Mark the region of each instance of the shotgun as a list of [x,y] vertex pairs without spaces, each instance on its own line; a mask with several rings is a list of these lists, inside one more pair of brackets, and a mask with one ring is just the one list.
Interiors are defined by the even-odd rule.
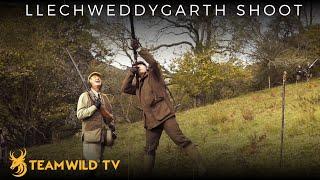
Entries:
[[[89,95],[90,99],[94,102],[98,100],[98,96],[97,98],[88,86],[79,69],[70,53],[67,48],[65,48],[78,74],[79,75],[84,86]],[[109,124],[114,120],[113,115],[102,106],[101,106],[99,110],[106,124]],[[107,120],[108,122],[105,121]]]
[[[131,36],[132,40],[136,40],[135,30],[134,26],[134,22],[132,10],[129,15],[130,24],[131,32]],[[134,58],[134,62],[132,62],[132,64],[137,62],[138,53],[137,52],[134,48],[133,50]],[[130,3],[130,1],[128,1],[128,5],[131,6]]]

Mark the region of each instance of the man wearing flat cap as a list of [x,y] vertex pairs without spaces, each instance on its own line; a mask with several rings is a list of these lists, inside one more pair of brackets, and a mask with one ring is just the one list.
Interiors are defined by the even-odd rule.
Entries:
[[105,137],[104,133],[105,133],[104,129],[106,126],[105,122],[110,120],[105,120],[100,112],[100,108],[105,108],[108,112],[112,113],[112,108],[109,100],[106,94],[101,93],[102,79],[102,75],[98,72],[92,72],[88,77],[88,81],[91,87],[90,91],[82,93],[79,98],[77,108],[77,115],[78,119],[82,121],[82,131],[83,151],[83,155],[86,160],[95,160],[99,162],[102,161],[105,144]]
[[176,120],[175,111],[167,91],[164,79],[161,73],[160,65],[148,51],[146,48],[140,48],[140,43],[135,40],[132,43],[132,48],[137,50],[139,54],[149,65],[148,67],[142,60],[135,63],[128,73],[122,84],[122,92],[137,96],[143,110],[144,126],[146,130],[146,141],[144,161],[144,172],[150,175],[154,166],[156,151],[162,132],[165,131],[166,133],[175,144],[182,148],[185,153],[190,157],[197,166],[199,175],[206,175],[206,169],[200,154],[194,144],[182,132]]

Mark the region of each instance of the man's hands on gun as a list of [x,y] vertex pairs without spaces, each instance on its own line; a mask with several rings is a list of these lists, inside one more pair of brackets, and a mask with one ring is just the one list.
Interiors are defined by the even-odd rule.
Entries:
[[130,71],[134,74],[138,74],[138,72],[139,68],[137,66],[133,65],[130,69]]
[[95,105],[97,109],[100,109],[101,105],[101,101],[102,100],[98,99],[96,100],[94,105]]

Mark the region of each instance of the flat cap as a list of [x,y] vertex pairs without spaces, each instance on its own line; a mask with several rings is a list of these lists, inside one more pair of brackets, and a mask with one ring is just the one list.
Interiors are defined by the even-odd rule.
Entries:
[[101,79],[102,75],[102,74],[98,72],[93,72],[89,74],[88,79],[88,83],[90,79],[93,75],[96,75],[100,77]]

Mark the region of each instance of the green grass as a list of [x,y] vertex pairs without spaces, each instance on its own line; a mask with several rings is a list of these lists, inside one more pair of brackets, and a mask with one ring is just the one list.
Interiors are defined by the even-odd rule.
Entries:
[[[214,104],[189,110],[177,114],[177,119],[183,132],[198,146],[199,150],[206,160],[210,175],[251,175],[266,176],[275,174],[294,175],[319,175],[320,155],[320,80],[314,80],[310,82],[288,85],[286,96],[286,117],[284,147],[284,167],[279,169],[281,113],[281,87],[251,93],[231,99],[223,100]],[[105,159],[121,159],[120,169],[116,175],[126,176],[129,171],[131,177],[141,173],[143,158],[143,151],[145,140],[143,122],[130,124],[119,124],[117,128],[119,137],[114,147],[105,150]],[[163,133],[157,153],[155,173],[170,176],[175,176],[180,173],[192,176],[194,163]],[[81,159],[82,146],[79,139],[74,137],[54,144],[50,144],[34,147],[28,149],[28,159],[53,159],[57,160],[68,159]]]

